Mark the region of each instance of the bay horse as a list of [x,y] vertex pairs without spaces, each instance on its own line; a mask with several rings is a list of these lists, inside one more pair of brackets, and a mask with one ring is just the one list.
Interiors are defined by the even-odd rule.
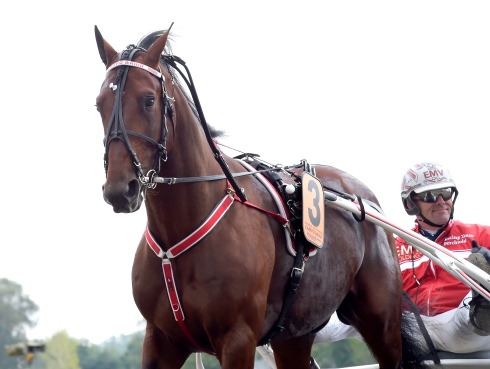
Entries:
[[[147,323],[142,352],[141,369],[180,369],[191,353],[202,352],[214,354],[224,369],[253,369],[256,346],[271,343],[278,369],[309,369],[311,349],[316,332],[324,326],[336,310],[342,321],[355,327],[363,337],[382,368],[424,368],[424,362],[409,336],[403,329],[401,276],[392,234],[369,222],[360,222],[349,212],[325,204],[322,194],[313,193],[314,211],[320,211],[324,220],[318,229],[322,239],[304,242],[306,234],[296,220],[292,227],[290,219],[301,219],[301,214],[293,216],[289,211],[302,202],[282,199],[281,193],[291,196],[302,186],[299,180],[309,174],[325,188],[333,188],[379,205],[375,195],[363,183],[344,171],[327,165],[309,165],[305,160],[293,170],[280,169],[275,172],[280,188],[271,190],[260,171],[244,160],[223,154],[215,139],[214,131],[207,126],[194,89],[186,90],[181,80],[189,81],[178,67],[176,61],[185,66],[182,60],[169,52],[169,30],[154,32],[119,53],[103,37],[95,25],[96,42],[107,71],[95,103],[104,127],[106,181],[102,187],[104,200],[118,213],[136,212],[144,202],[147,215],[147,225],[136,251],[132,271],[132,286],[135,303]],[[288,212],[280,212],[281,204],[288,207]]]

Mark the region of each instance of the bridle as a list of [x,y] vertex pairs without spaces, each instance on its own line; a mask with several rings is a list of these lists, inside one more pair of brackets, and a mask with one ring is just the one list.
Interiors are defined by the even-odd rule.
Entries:
[[[138,51],[147,52],[143,48],[130,45],[120,54],[118,61],[113,64],[107,69],[107,73],[113,69],[118,68],[116,79],[108,87],[115,92],[116,96],[112,112],[107,131],[104,138],[105,153],[104,156],[104,167],[107,176],[108,164],[108,154],[110,145],[112,141],[117,139],[122,141],[129,153],[139,180],[143,187],[153,189],[157,185],[152,180],[153,176],[160,172],[161,162],[166,162],[168,154],[166,146],[168,129],[167,124],[167,112],[172,120],[173,112],[173,107],[171,101],[175,100],[167,94],[165,83],[165,77],[162,73],[146,65],[132,61],[133,58]],[[160,80],[162,88],[162,125],[160,141],[158,142],[151,138],[142,134],[135,132],[126,129],[123,118],[122,101],[123,94],[128,73],[130,67],[136,67],[147,71]],[[155,161],[153,167],[144,175],[140,162],[130,143],[129,136],[133,136],[146,141],[157,147]]]

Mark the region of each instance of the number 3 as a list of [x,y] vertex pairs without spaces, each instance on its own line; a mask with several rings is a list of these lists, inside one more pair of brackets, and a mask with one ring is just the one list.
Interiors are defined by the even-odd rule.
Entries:
[[320,223],[320,206],[319,208],[320,198],[319,194],[320,192],[317,183],[314,181],[309,181],[308,184],[308,191],[310,192],[314,192],[314,195],[312,204],[314,207],[316,216],[313,215],[312,207],[308,207],[308,212],[309,218],[313,226],[317,227]]

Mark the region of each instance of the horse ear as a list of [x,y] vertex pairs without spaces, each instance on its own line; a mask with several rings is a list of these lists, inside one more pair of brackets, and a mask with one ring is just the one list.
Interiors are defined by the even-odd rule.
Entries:
[[161,56],[165,48],[170,31],[173,25],[173,21],[171,25],[154,43],[153,43],[147,52],[147,63],[150,65],[155,67],[158,66]]
[[105,41],[100,32],[97,26],[95,26],[95,35],[98,49],[100,57],[105,65],[108,66],[108,61],[112,60],[117,54],[117,53],[107,41]]

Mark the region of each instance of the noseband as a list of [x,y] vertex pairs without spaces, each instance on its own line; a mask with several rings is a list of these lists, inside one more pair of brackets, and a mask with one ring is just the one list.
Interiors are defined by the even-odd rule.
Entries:
[[[172,119],[173,108],[170,101],[174,99],[168,96],[165,86],[165,77],[161,72],[143,64],[132,61],[135,54],[139,51],[147,51],[144,49],[130,44],[119,56],[119,60],[108,68],[107,72],[115,68],[119,68],[117,74],[116,79],[110,84],[109,88],[114,91],[116,95],[112,113],[106,134],[104,138],[105,153],[104,156],[104,166],[106,174],[108,169],[108,155],[110,143],[116,139],[121,140],[125,145],[129,153],[139,179],[143,186],[149,188],[154,188],[157,184],[152,182],[152,177],[160,171],[161,162],[167,161],[167,152],[166,145],[168,129],[167,124],[167,111]],[[136,132],[130,131],[125,128],[123,117],[122,102],[123,93],[129,69],[129,67],[136,67],[147,71],[156,77],[161,81],[162,91],[162,127],[160,141],[159,143],[151,138]],[[131,145],[129,138],[130,135],[144,140],[152,144],[157,147],[157,151],[154,165],[145,176],[139,160]]]

